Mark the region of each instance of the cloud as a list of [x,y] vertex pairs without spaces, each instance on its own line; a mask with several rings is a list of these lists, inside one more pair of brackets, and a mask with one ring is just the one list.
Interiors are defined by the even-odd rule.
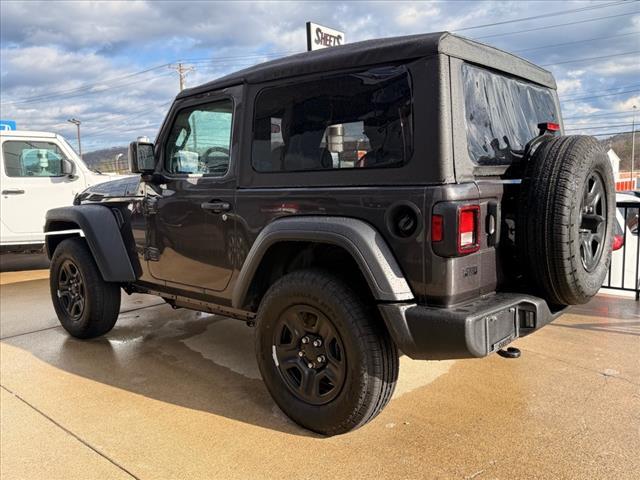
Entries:
[[[187,76],[187,83],[191,86],[259,62],[305,49],[305,22],[309,20],[344,30],[348,42],[422,32],[449,30],[595,5],[587,1],[546,3],[521,1],[489,1],[417,2],[404,1],[348,2],[208,2],[171,1],[154,2],[138,0],[133,2],[17,2],[3,1],[0,19],[0,108],[2,117],[15,118],[21,127],[55,130],[70,136],[75,132],[65,121],[70,115],[81,118],[88,147],[119,145],[140,134],[153,136],[178,88],[177,74],[163,65],[183,60],[197,70]],[[569,60],[610,55],[639,49],[640,35],[619,36],[640,31],[640,15],[628,3],[599,9],[462,31],[465,36],[482,40],[506,51],[524,51],[522,55],[537,64],[555,64]],[[591,62],[552,65],[548,67],[556,77],[560,95],[574,97],[637,83],[640,64],[637,58],[630,56]],[[630,95],[562,103],[567,116],[614,109],[630,100]],[[543,30],[527,31],[541,26],[573,22],[622,13],[628,15],[586,23],[562,26]],[[124,75],[152,68],[149,72],[131,77]],[[40,96],[40,101],[19,101]]]
[[580,79],[570,78],[565,79],[557,80],[557,87],[559,95],[563,95],[575,92],[580,91],[582,83]]
[[101,75],[108,76],[112,70],[112,65],[110,61],[96,54],[64,51],[56,47],[48,46],[30,46],[22,48],[12,48],[0,50],[0,56],[2,60],[2,86],[3,92],[10,91],[14,94],[27,96],[43,87],[48,87],[54,90],[78,87],[88,80],[93,79]]
[[435,17],[439,15],[440,9],[432,4],[420,4],[414,6],[412,5],[405,8],[401,8],[395,18],[395,22],[401,27],[405,27],[417,25],[423,25],[424,19]]
[[640,108],[640,95],[633,95],[633,96],[623,101],[617,102],[613,105],[614,110],[621,111],[626,111],[631,112],[634,106],[637,108]]

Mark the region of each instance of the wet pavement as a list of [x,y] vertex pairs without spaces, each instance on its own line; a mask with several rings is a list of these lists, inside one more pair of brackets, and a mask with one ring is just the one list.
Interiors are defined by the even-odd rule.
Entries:
[[1,387],[0,475],[2,479],[109,478],[178,479],[305,478],[313,479],[382,478],[638,478],[640,459],[640,306],[631,299],[603,296],[567,314],[535,334],[514,343],[524,352],[519,360],[507,360],[495,355],[481,360],[418,362],[402,357],[398,389],[389,406],[371,424],[341,437],[323,438],[295,426],[274,404],[260,379],[253,351],[253,330],[236,320],[185,310],[173,310],[155,297],[123,296],[122,314],[114,330],[103,338],[86,341],[73,340],[58,325],[50,303],[46,271],[0,273],[0,379]]

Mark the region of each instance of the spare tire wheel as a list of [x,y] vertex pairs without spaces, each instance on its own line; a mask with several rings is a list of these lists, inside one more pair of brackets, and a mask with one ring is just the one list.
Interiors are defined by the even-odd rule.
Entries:
[[536,291],[553,305],[569,305],[586,303],[600,288],[607,274],[610,262],[613,237],[613,222],[615,218],[615,199],[613,173],[608,157],[595,138],[587,136],[550,137],[541,141],[526,165],[521,188],[516,234],[516,240],[523,263],[524,274]]

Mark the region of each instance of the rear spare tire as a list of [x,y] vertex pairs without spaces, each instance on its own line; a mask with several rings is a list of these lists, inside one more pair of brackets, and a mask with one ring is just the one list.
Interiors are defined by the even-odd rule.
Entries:
[[615,199],[612,167],[604,150],[593,137],[583,136],[548,137],[541,142],[526,165],[522,183],[516,234],[516,238],[526,277],[539,294],[555,305],[585,304],[600,288],[607,274],[610,262],[613,237],[613,222],[615,218]]

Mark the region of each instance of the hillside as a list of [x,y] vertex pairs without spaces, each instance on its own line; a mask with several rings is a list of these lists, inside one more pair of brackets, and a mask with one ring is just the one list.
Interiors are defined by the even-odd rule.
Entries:
[[122,147],[114,147],[107,149],[95,150],[95,151],[83,153],[83,159],[88,166],[105,173],[110,172],[124,173],[128,171],[128,147],[124,146]]
[[[611,148],[614,150],[621,160],[620,171],[631,171],[632,133],[626,133],[601,140],[601,143],[605,149]],[[635,152],[634,171],[640,171],[640,133],[637,133],[635,137]]]

